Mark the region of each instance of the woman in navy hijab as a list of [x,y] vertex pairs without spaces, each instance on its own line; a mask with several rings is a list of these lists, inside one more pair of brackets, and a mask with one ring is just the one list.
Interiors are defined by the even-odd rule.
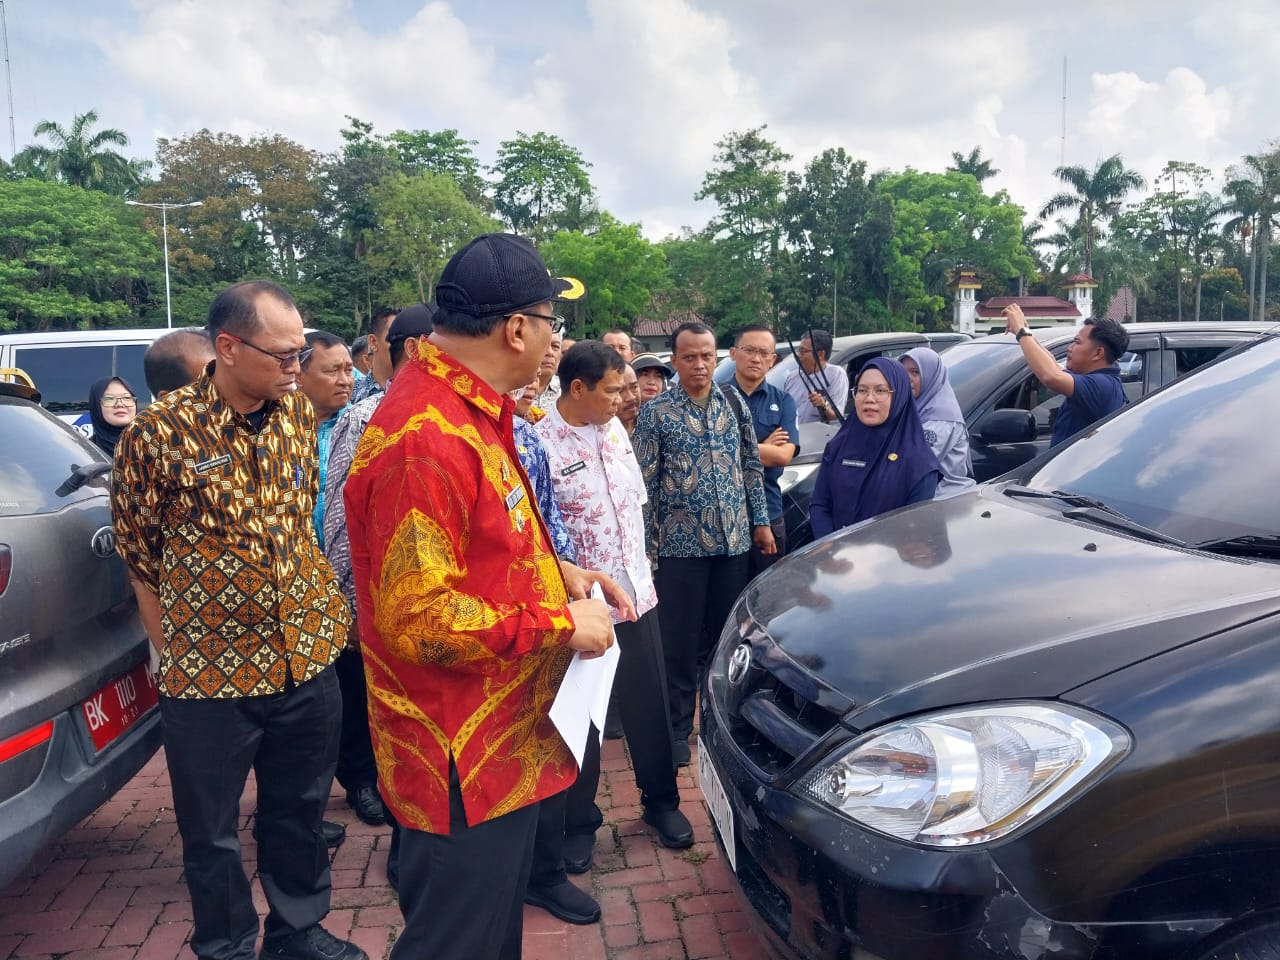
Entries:
[[91,441],[110,458],[114,457],[115,446],[123,430],[135,418],[137,411],[136,396],[130,386],[120,377],[106,377],[94,382],[90,388],[89,413],[93,429]]
[[811,522],[815,539],[860,521],[912,503],[932,499],[942,475],[939,462],[926,441],[912,393],[909,377],[901,363],[885,358],[872,359],[861,371],[854,394],[854,414],[826,446],[811,501]]

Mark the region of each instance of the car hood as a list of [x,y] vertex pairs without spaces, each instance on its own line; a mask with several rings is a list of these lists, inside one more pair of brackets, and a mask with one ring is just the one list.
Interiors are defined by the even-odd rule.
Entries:
[[898,716],[952,704],[998,699],[1058,696],[1083,683],[1182,644],[1280,610],[1280,582],[1275,563],[1240,561],[1146,542],[1060,515],[1057,501],[1013,501],[991,485],[952,499],[923,504],[835,534],[779,562],[747,589],[745,610],[795,668],[809,675],[826,706],[861,728]]

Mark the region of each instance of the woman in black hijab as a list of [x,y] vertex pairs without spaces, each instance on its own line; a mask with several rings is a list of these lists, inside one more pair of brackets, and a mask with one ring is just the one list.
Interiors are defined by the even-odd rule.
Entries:
[[135,418],[137,411],[136,395],[129,385],[120,377],[108,377],[97,380],[90,388],[89,411],[93,429],[91,440],[110,458],[114,458],[115,447],[122,431]]

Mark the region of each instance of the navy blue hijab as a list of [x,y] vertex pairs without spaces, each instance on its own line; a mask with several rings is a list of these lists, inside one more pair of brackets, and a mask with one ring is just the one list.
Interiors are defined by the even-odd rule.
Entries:
[[136,395],[126,381],[119,377],[104,377],[91,384],[89,399],[89,413],[93,428],[91,441],[103,451],[109,458],[114,456],[115,447],[124,427],[109,423],[103,414],[101,403],[106,390],[113,382],[121,384],[132,394]]
[[883,375],[893,393],[889,415],[883,424],[873,427],[862,424],[854,411],[825,448],[811,502],[811,520],[815,539],[860,521],[906,505],[930,474],[940,475],[940,464],[926,441],[906,370],[899,362],[884,357],[870,360],[862,372],[873,367]]

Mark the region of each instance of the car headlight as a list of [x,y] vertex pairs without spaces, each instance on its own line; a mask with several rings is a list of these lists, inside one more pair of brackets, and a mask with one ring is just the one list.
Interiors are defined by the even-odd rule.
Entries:
[[785,468],[779,479],[779,485],[781,493],[785,494],[816,473],[820,465],[820,461],[812,463],[805,463]]
[[1127,752],[1131,743],[1128,733],[1114,722],[1083,710],[1058,703],[1013,703],[950,710],[897,722],[867,734],[833,757],[829,757],[796,784],[795,790],[874,830],[928,846],[951,847],[978,844],[1000,838],[1081,792]]

